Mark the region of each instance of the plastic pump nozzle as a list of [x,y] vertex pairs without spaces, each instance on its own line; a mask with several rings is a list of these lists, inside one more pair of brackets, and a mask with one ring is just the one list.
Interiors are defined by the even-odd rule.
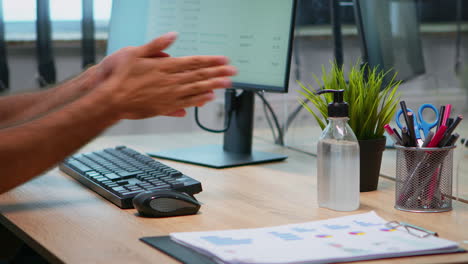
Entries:
[[324,90],[319,90],[316,94],[333,93],[334,97],[333,102],[329,104],[328,105],[328,116],[331,117],[348,117],[348,105],[347,103],[343,101],[344,90],[333,90],[328,89]]

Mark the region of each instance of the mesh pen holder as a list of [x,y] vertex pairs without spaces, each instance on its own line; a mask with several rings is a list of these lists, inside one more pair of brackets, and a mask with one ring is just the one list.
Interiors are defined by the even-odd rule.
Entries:
[[400,210],[414,212],[439,212],[450,211],[452,208],[452,185],[453,163],[453,150],[455,146],[440,148],[423,148],[403,147],[397,145],[396,174],[396,195],[395,208]]

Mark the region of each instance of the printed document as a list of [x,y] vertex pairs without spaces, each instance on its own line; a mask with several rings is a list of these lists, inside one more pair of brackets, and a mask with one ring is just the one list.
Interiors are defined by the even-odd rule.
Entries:
[[170,234],[172,240],[208,256],[221,263],[257,263],[261,264],[272,263],[330,263],[334,262],[384,258],[434,253],[441,253],[459,248],[457,243],[433,236],[422,238],[415,236],[402,227],[390,228],[385,225],[388,221],[384,220],[372,211],[372,212],[318,221],[262,228],[200,232],[186,232]]

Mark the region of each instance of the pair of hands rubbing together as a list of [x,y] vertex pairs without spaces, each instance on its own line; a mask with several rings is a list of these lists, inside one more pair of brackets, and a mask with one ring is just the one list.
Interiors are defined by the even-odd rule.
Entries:
[[120,107],[121,119],[139,119],[159,115],[182,116],[186,114],[184,108],[194,106],[202,106],[207,102],[214,99],[213,89],[231,87],[231,81],[228,77],[236,74],[236,69],[228,65],[228,59],[223,56],[192,56],[176,58],[169,57],[163,50],[169,47],[176,39],[176,33],[171,32],[145,45],[138,47],[128,47],[120,50],[103,60],[97,67],[98,80],[103,84],[101,88],[105,94],[112,94],[112,100]]
[[236,70],[224,56],[191,56],[174,58],[163,52],[177,39],[177,33],[170,32],[142,46],[123,48],[105,58],[98,64],[89,68],[81,74],[54,87],[38,92],[13,95],[0,97],[0,166],[0,194],[5,192],[27,181],[53,167],[62,160],[76,151],[106,129],[123,119],[142,119],[161,115],[179,117],[186,116],[186,107],[201,106],[214,99],[213,89],[227,88],[231,86],[231,76],[236,75]]

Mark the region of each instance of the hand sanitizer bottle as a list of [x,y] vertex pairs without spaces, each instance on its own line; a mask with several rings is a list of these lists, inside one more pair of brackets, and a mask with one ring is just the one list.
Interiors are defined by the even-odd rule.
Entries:
[[318,145],[317,158],[318,156],[317,172],[318,202],[319,206],[338,211],[352,211],[358,209],[359,205],[360,185],[359,181],[360,177],[359,166],[360,162],[359,157],[359,145],[356,136],[348,124],[348,104],[343,101],[343,96],[344,90],[321,90],[316,94],[329,93],[334,93],[334,102],[328,105],[328,125],[324,130],[319,140]]

